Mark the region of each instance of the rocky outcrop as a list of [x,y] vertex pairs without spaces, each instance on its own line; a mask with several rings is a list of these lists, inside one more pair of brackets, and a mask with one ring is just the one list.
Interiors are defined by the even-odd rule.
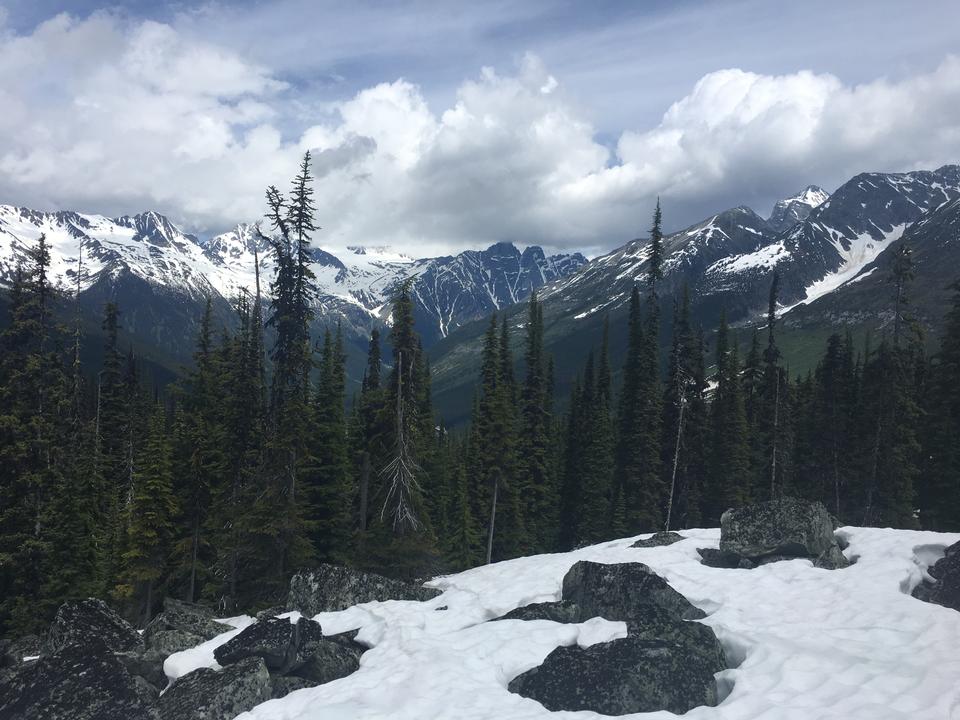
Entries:
[[169,597],[164,599],[162,612],[150,621],[144,630],[144,638],[149,646],[152,637],[158,633],[175,631],[188,634],[193,637],[201,639],[187,647],[203,642],[234,628],[217,622],[213,619],[213,611],[207,607],[174,599]]
[[618,715],[665,710],[679,714],[701,705],[714,706],[717,702],[717,691],[714,674],[724,669],[712,647],[703,648],[695,643],[678,643],[665,639],[630,636],[625,638],[584,648],[578,646],[560,647],[551,652],[541,665],[515,678],[508,686],[511,691],[538,701],[550,711],[571,711],[588,710],[607,715]]
[[335,639],[323,638],[312,641],[301,648],[300,656],[303,660],[292,672],[292,674],[307,681],[312,685],[322,684],[348,676],[358,669],[360,658],[366,648],[346,638]]
[[668,546],[685,539],[680,534],[670,531],[662,531],[656,533],[649,538],[638,540],[629,547],[634,548],[647,548]]
[[702,618],[706,615],[670,586],[647,566],[640,563],[605,564],[579,560],[568,572],[563,579],[562,599],[575,604],[580,608],[580,619],[596,617],[617,621],[631,621],[644,614],[651,605],[663,608],[677,617],[685,620]]
[[567,601],[557,601],[555,602],[533,603],[515,609],[493,620],[548,620],[563,623],[575,623],[580,622],[580,607],[574,603]]
[[699,549],[704,564],[716,567],[751,569],[756,566],[787,559],[805,558],[812,560],[817,567],[828,569],[838,569],[849,565],[834,536],[834,520],[821,503],[791,498],[781,498],[725,511],[721,517],[721,536],[719,549]]
[[288,610],[297,610],[307,617],[321,612],[338,611],[359,604],[374,601],[397,600],[425,601],[440,595],[439,590],[378,575],[340,566],[324,564],[315,569],[296,574],[291,580],[286,606]]
[[161,720],[229,720],[272,697],[273,690],[270,675],[262,659],[258,657],[248,657],[219,671],[206,668],[200,668],[180,678],[159,698],[157,706]]
[[912,591],[913,596],[924,601],[940,605],[960,611],[960,542],[946,548],[944,556],[926,570],[933,580],[923,582]]
[[150,689],[130,675],[108,646],[97,638],[87,637],[83,643],[60,643],[55,651],[46,653],[35,663],[23,666],[14,676],[0,685],[0,720],[153,720],[155,716]]
[[82,646],[93,641],[99,641],[113,652],[141,651],[144,647],[144,640],[137,631],[101,600],[90,598],[82,601],[68,601],[60,607],[41,648],[41,654],[52,654],[68,645],[75,644]]
[[271,696],[274,699],[282,698],[294,691],[305,688],[312,687],[316,684],[308,680],[294,676],[277,676],[271,678],[271,685],[272,689]]
[[552,711],[588,710],[609,715],[616,715],[663,710],[681,714],[698,705],[715,705],[718,698],[714,674],[726,668],[724,653],[711,628],[689,620],[705,615],[641,562],[609,565],[583,561],[576,563],[564,577],[561,602],[533,604],[513,611],[514,619],[548,619],[579,623],[596,616],[627,623],[627,638],[585,647],[573,646],[555,648],[539,666],[513,679],[508,686],[512,692],[536,700]]

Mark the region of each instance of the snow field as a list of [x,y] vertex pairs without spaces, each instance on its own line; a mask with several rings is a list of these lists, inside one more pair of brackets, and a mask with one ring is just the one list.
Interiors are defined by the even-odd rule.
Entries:
[[[543,621],[485,621],[525,604],[559,599],[563,575],[576,561],[645,562],[709,616],[702,621],[715,629],[733,667],[717,675],[722,701],[717,708],[696,708],[683,716],[689,720],[722,719],[736,720],[903,719],[949,720],[960,716],[960,612],[918,601],[907,594],[947,546],[960,539],[958,534],[847,527],[839,530],[851,543],[844,554],[858,561],[847,569],[832,571],[814,568],[809,560],[784,561],[750,570],[715,569],[700,565],[696,547],[718,547],[718,529],[683,531],[686,540],[664,548],[632,549],[633,537],[565,553],[521,558],[437,579],[429,583],[445,591],[441,596],[425,603],[392,601],[366,604],[315,617],[329,634],[360,628],[359,641],[375,646],[362,657],[360,669],[349,677],[263,703],[237,720],[457,719],[592,719],[603,717],[592,713],[551,713],[536,702],[507,692],[506,685],[513,677],[541,663],[554,647],[576,643],[587,645],[624,636],[625,624],[596,619],[575,626]],[[212,662],[212,648],[234,635],[233,631],[167,660],[167,674]],[[660,720],[677,717],[668,712],[627,716]]]

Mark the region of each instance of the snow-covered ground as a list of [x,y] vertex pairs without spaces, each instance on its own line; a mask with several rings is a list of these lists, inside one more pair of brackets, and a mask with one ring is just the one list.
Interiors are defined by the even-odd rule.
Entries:
[[[842,571],[817,570],[806,560],[780,562],[750,570],[715,569],[699,564],[696,548],[718,546],[718,529],[683,531],[687,539],[666,548],[630,549],[634,537],[567,553],[520,558],[432,581],[446,592],[426,603],[392,601],[368,604],[316,616],[327,634],[361,628],[359,639],[375,646],[362,657],[360,670],[348,677],[264,703],[239,717],[243,720],[345,720],[355,718],[430,720],[597,718],[593,713],[550,713],[536,702],[507,692],[506,685],[513,677],[541,663],[555,646],[577,643],[586,645],[623,636],[624,624],[595,619],[580,625],[563,625],[547,621],[485,621],[527,603],[559,599],[563,575],[575,561],[585,559],[608,563],[639,561],[649,565],[709,616],[702,621],[714,628],[734,668],[718,675],[723,701],[715,708],[696,708],[683,717],[693,720],[720,718],[732,720],[905,719],[947,720],[960,717],[960,612],[916,600],[908,594],[946,546],[960,540],[960,535],[864,528],[842,528],[850,544],[845,554],[858,562]],[[226,633],[201,647],[169,658],[166,672],[213,664],[212,647],[235,634]],[[671,713],[659,712],[629,717],[674,718]]]

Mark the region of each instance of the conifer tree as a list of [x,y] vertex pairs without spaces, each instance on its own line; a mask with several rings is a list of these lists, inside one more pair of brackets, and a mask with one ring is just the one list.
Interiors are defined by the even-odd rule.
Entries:
[[145,625],[151,618],[159,584],[165,576],[166,564],[174,531],[173,523],[176,513],[176,501],[173,487],[170,448],[166,432],[165,410],[158,403],[151,414],[149,429],[142,456],[137,463],[127,529],[126,548],[123,557],[122,581],[115,594],[127,601],[132,601],[143,610],[137,614]]
[[612,421],[610,412],[611,398],[611,383],[608,356],[609,328],[606,319],[597,366],[593,365],[593,355],[589,355],[585,375],[585,389],[581,411],[585,420],[578,442],[582,443],[580,454],[580,519],[577,525],[577,538],[580,543],[590,544],[610,537],[610,517],[614,502],[613,485],[613,456],[614,450]]
[[739,359],[736,344],[731,350],[725,313],[722,313],[716,340],[716,387],[710,411],[710,428],[707,485],[704,492],[702,513],[704,522],[711,526],[719,525],[720,515],[728,508],[741,506],[751,501],[749,479],[749,451],[746,420],[740,377]]
[[941,531],[957,531],[960,527],[960,445],[957,441],[960,436],[960,283],[954,283],[952,305],[946,319],[946,328],[940,342],[939,352],[933,357],[926,399],[926,417],[922,439],[924,464],[922,476],[926,480],[919,495],[921,520],[924,528]]

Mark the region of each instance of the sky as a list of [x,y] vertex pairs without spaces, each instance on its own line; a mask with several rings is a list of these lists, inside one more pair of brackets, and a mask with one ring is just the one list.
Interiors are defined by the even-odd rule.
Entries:
[[0,0],[0,203],[116,215],[152,209],[166,214],[187,230],[206,237],[263,215],[265,186],[287,187],[305,150],[313,154],[320,246],[386,245],[421,258],[506,241],[594,255],[646,234],[656,199],[661,198],[666,229],[680,229],[731,206],[748,205],[766,217],[775,201],[814,183],[831,191],[858,172],[934,168],[960,160],[960,2],[930,0],[921,3],[745,0],[710,2],[536,0],[323,2],[312,0],[203,2]]

